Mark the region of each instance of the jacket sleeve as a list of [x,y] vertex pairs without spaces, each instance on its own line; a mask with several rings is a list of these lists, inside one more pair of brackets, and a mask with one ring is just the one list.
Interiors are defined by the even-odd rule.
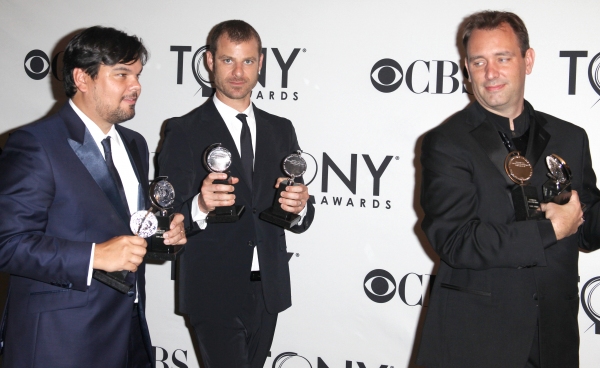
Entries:
[[[87,290],[87,279],[92,243],[72,241],[48,235],[46,231],[49,211],[55,199],[55,183],[52,170],[52,164],[43,147],[34,135],[24,131],[17,131],[12,133],[0,158],[0,270],[15,275],[26,277],[54,285],[82,290]],[[63,226],[69,226],[69,221],[65,218]]]
[[473,154],[439,131],[434,130],[426,135],[423,142],[421,160],[422,168],[421,204],[425,214],[422,227],[434,249],[443,261],[452,267],[479,270],[502,267],[513,268],[540,266],[546,266],[544,249],[556,243],[554,232],[550,220],[496,223],[482,221],[480,213],[495,210],[482,208],[478,198],[478,185],[473,178],[478,174],[475,170],[472,158]]
[[[315,209],[313,204],[309,198],[309,201],[306,203],[307,211],[303,219],[302,218],[302,223],[291,228],[290,227],[290,231],[297,233],[302,233],[308,229],[312,223],[314,218]],[[289,122],[291,129],[291,135],[290,140],[292,149],[291,149],[290,153],[300,150],[296,134],[293,125]],[[295,180],[300,183],[304,183],[304,179],[301,177]],[[307,164],[309,165],[312,163],[308,162]]]
[[596,176],[592,166],[589,144],[588,135],[584,133],[582,145],[583,152],[582,163],[582,190],[579,194],[581,202],[586,206],[584,214],[585,222],[581,228],[579,245],[582,249],[593,250],[600,248],[600,192],[596,185]]

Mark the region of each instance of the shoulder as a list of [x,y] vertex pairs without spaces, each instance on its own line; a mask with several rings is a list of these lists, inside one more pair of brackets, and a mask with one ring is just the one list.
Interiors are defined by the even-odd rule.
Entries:
[[41,138],[46,137],[55,137],[62,132],[66,132],[65,122],[64,121],[59,114],[53,114],[53,115],[46,117],[26,125],[16,130],[15,132],[26,132],[33,135],[38,136]]
[[560,134],[579,134],[577,135],[585,134],[585,130],[582,128],[574,124],[551,115],[540,111],[536,111],[536,115],[542,118],[544,125],[542,126],[551,133]]
[[432,129],[425,134],[425,139],[430,139],[436,136],[444,136],[446,137],[460,139],[467,136],[469,132],[479,125],[484,119],[484,118],[478,115],[472,104],[463,109],[453,114],[438,126]]
[[259,119],[266,122],[269,122],[277,124],[281,124],[286,125],[292,127],[292,123],[289,119],[272,114],[265,111],[253,105],[255,115],[258,121]]
[[144,137],[139,133],[133,130],[128,128],[121,125],[117,125],[116,128],[124,137],[130,140],[134,140],[145,143],[146,145],[146,141]]

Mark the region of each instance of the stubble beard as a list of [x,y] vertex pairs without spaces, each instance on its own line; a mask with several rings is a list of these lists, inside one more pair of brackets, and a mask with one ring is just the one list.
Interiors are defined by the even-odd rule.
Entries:
[[[111,108],[95,94],[94,97],[96,104],[96,111],[98,115],[111,124],[118,124],[127,121],[131,119],[135,116],[135,105],[130,105],[130,108],[126,109],[122,109],[120,105],[115,108],[111,110]],[[127,97],[132,97],[130,96],[126,96],[121,99],[121,101]],[[131,96],[137,97],[137,93]]]

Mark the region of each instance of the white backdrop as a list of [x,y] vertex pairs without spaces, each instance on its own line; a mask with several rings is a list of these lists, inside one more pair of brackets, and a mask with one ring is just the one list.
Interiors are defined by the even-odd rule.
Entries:
[[[266,52],[265,83],[256,87],[252,99],[260,108],[293,120],[302,149],[315,155],[319,164],[318,176],[309,188],[316,201],[316,217],[311,230],[301,235],[288,234],[288,249],[294,253],[291,262],[293,307],[281,314],[267,367],[364,368],[412,367],[415,336],[427,302],[427,284],[437,261],[420,230],[418,151],[423,134],[469,103],[469,95],[463,92],[463,74],[452,67],[461,65],[457,37],[458,25],[467,14],[487,8],[514,11],[525,20],[537,58],[532,75],[528,76],[526,96],[536,109],[561,117],[585,128],[590,136],[593,160],[600,161],[600,102],[600,79],[588,78],[588,67],[598,67],[600,3],[582,0],[563,2],[505,0],[482,3],[475,0],[404,2],[390,0],[366,1],[321,1],[285,2],[271,0],[214,2],[185,0],[75,1],[34,1],[0,0],[0,86],[0,147],[11,130],[54,112],[65,101],[60,84],[53,74],[52,61],[76,30],[94,25],[111,26],[142,37],[152,55],[140,78],[143,86],[136,117],[125,125],[144,134],[152,152],[157,149],[164,120],[185,114],[206,100],[194,74],[206,77],[206,71],[192,68],[195,52],[205,45],[210,27],[226,19],[244,19],[260,32]],[[170,264],[147,266],[148,320],[160,367],[199,367],[198,361],[183,317],[174,312],[174,282],[170,280]],[[600,357],[600,336],[595,332],[594,321],[580,309],[581,367],[595,367]],[[580,254],[580,290],[589,279],[599,276],[600,253]],[[600,308],[600,302],[588,292],[585,301]],[[369,163],[379,172],[379,184],[375,186]],[[560,57],[564,51],[580,51],[579,57]],[[397,86],[392,92],[380,92],[381,85]]]

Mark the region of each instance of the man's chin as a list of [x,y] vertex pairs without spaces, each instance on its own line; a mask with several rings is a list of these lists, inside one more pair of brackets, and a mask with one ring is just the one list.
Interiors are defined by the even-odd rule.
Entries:
[[126,113],[122,112],[112,115],[110,119],[108,119],[109,122],[113,124],[117,124],[125,122],[132,119],[135,115],[135,111],[133,107],[130,112]]

